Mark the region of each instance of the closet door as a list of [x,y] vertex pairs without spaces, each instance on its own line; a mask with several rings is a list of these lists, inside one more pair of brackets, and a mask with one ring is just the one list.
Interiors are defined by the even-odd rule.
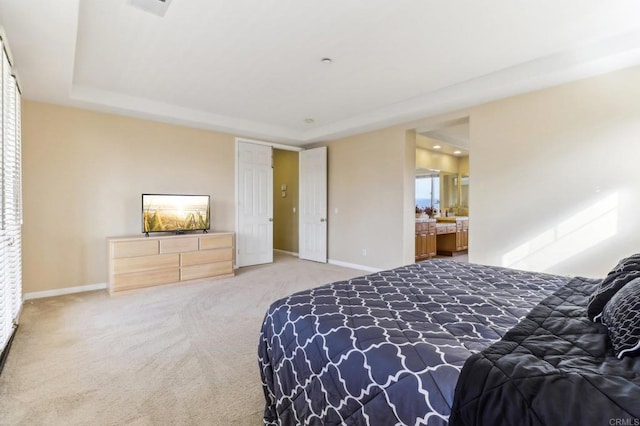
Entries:
[[11,66],[3,48],[2,51],[1,77],[2,109],[2,145],[0,161],[0,199],[1,203],[0,230],[0,351],[4,349],[17,323],[22,303],[21,233],[22,214],[21,210],[21,129],[20,96],[15,79],[11,73]]

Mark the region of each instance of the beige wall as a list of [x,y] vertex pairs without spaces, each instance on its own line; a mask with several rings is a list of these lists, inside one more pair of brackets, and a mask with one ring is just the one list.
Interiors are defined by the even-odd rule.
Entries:
[[414,234],[409,236],[410,225],[415,219],[413,203],[414,190],[415,141],[401,126],[340,139],[328,143],[329,233],[328,250],[330,259],[375,268],[391,268],[410,262],[414,255]]
[[402,216],[403,226],[403,253],[402,264],[407,264],[414,263],[415,259],[415,186],[416,180],[415,176],[416,152],[416,139],[417,135],[415,130],[409,130],[405,132],[404,161],[404,184],[402,189],[404,201]]
[[[434,152],[425,149],[417,148],[415,156],[415,169],[423,169],[440,170],[441,172],[452,173],[458,173],[460,167],[459,162],[460,159],[451,155]],[[416,136],[420,138],[420,135]]]
[[[106,237],[140,234],[140,194],[146,192],[211,194],[214,230],[234,230],[234,205],[235,147],[234,136],[59,106],[27,101],[23,108],[23,149],[25,226],[23,231],[24,293],[30,293],[106,282]],[[329,142],[329,259],[374,268],[388,268],[411,262],[413,258],[415,134],[398,127]],[[292,162],[284,177],[280,177],[281,168],[276,165],[274,183],[287,183],[287,199],[279,197],[281,191],[275,191],[274,214],[279,209],[278,202],[283,201],[285,211],[292,212],[297,203],[297,165]],[[284,250],[297,252],[297,214],[290,217],[287,226],[290,232],[274,228],[274,245]],[[276,150],[275,163],[279,162],[279,155],[297,157],[297,153]]]
[[[633,68],[472,108],[470,118],[472,188],[470,195],[470,253],[471,261],[558,273],[601,276],[620,258],[637,251],[640,225],[635,217],[640,208],[640,169],[635,163],[640,154],[640,68]],[[23,106],[24,228],[23,232],[24,292],[31,292],[100,283],[106,280],[105,237],[140,233],[140,194],[144,192],[183,192],[212,194],[214,229],[234,229],[234,136],[28,101]],[[389,268],[410,262],[413,257],[413,173],[418,163],[414,133],[401,126],[329,141],[329,259],[377,268]]]
[[458,172],[462,175],[469,175],[469,157],[467,156],[459,158],[459,167]]
[[640,251],[640,222],[637,218],[640,206],[640,68],[636,67],[495,102],[474,108],[470,118],[472,188],[470,194],[470,261],[571,275],[603,276],[622,257]]
[[[298,193],[299,189],[298,182],[299,153],[296,151],[290,151],[273,149],[274,188],[273,192],[274,196],[274,248],[294,253],[298,253]],[[286,196],[287,197],[283,198],[281,189],[283,184],[287,185]]]
[[106,236],[140,234],[140,197],[142,192],[210,194],[212,201],[212,225],[215,230],[234,230],[234,136],[40,103],[27,101],[23,105],[23,190],[24,196],[23,257],[23,287],[25,293],[106,282]]

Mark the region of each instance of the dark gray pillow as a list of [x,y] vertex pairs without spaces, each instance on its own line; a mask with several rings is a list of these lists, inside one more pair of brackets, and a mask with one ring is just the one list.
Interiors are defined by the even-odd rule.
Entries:
[[626,271],[627,272],[636,270],[640,270],[640,253],[637,253],[621,260],[619,262],[609,273],[608,275],[612,274]]
[[634,279],[617,292],[604,307],[602,317],[603,324],[607,327],[609,334],[616,355],[619,359],[625,356],[635,356],[640,355],[640,279]]
[[626,285],[635,279],[640,277],[640,270],[634,271],[623,271],[608,275],[602,281],[598,287],[590,297],[587,306],[587,314],[590,319],[594,321],[600,321],[603,308],[616,293]]
[[614,267],[602,281],[598,287],[590,297],[587,307],[587,316],[593,321],[600,321],[603,308],[611,298],[615,294],[628,283],[636,278],[640,277],[640,253],[638,253],[623,259]]

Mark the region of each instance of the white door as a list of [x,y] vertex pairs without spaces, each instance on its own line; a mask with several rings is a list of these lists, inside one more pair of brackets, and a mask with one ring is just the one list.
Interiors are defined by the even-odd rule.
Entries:
[[320,147],[300,152],[299,162],[300,194],[299,239],[299,258],[326,263],[327,259],[327,147]]
[[237,249],[236,263],[239,267],[273,262],[273,185],[272,148],[268,146],[253,144],[245,142],[238,142],[238,212]]

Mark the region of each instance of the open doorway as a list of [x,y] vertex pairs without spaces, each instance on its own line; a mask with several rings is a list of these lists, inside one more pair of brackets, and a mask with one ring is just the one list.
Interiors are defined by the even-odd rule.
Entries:
[[298,218],[299,200],[299,152],[274,148],[273,156],[273,250],[283,253],[298,256],[299,224]]
[[469,121],[467,117],[429,128],[416,129],[416,193],[415,197],[416,211],[416,262],[438,256],[452,257],[456,260],[466,261],[468,252],[469,218],[469,184],[470,180],[469,165]]
[[[297,165],[290,166],[291,159],[297,159],[300,148],[240,138],[236,138],[236,214],[235,263],[237,267],[249,266],[273,262],[274,238],[279,236],[274,235],[274,210],[276,197],[282,198],[282,191],[275,189],[276,182],[274,175],[276,169],[274,165],[274,151],[289,153],[293,156],[283,156],[284,160],[279,163],[278,172],[282,168],[297,171]],[[297,176],[295,183],[287,178],[287,185],[297,186]],[[295,192],[297,198],[297,191],[292,191],[287,188],[286,195]]]
[[241,267],[269,263],[274,261],[274,250],[281,254],[289,254],[304,259],[327,263],[327,147],[307,149],[252,140],[236,138],[236,248],[235,265]]

